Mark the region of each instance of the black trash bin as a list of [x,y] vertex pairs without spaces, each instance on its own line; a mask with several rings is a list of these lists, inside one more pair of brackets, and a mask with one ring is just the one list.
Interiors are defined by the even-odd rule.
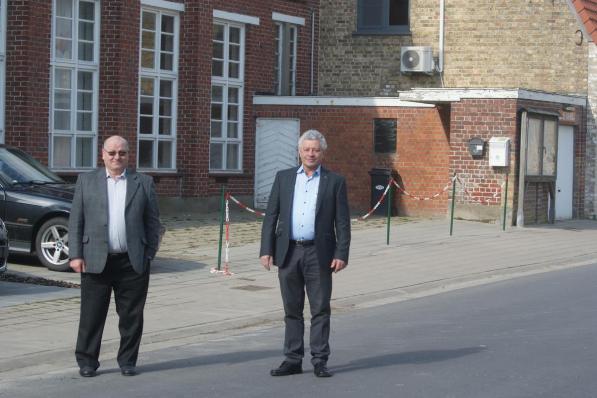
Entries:
[[[374,168],[369,171],[371,178],[371,207],[373,207],[379,200],[383,194],[393,173],[391,169],[383,168]],[[374,215],[387,216],[388,196],[384,200],[373,213]],[[395,198],[392,196],[392,208],[391,206],[392,215],[396,215]],[[391,195],[395,197],[395,188]]]

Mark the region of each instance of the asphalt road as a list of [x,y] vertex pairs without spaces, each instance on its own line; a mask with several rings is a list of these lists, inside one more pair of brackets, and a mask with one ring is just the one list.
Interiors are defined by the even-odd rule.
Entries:
[[311,372],[311,365],[305,360],[305,374],[280,378],[269,377],[269,368],[279,365],[283,331],[278,327],[239,332],[237,336],[160,351],[142,352],[139,367],[141,374],[132,378],[122,377],[115,362],[103,362],[98,378],[80,379],[75,368],[61,369],[43,377],[29,378],[0,387],[0,397],[227,397],[309,397],[344,398],[348,397],[517,398],[536,397],[573,398],[597,396],[597,379],[595,375],[597,316],[597,264],[566,270],[546,273],[333,316],[331,369],[337,373],[332,379],[316,379]]

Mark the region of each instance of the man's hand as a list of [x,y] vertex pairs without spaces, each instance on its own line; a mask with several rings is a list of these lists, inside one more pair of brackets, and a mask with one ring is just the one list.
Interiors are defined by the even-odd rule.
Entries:
[[260,261],[262,265],[268,272],[273,264],[273,257],[269,255],[265,255],[260,257]]
[[339,272],[346,267],[346,262],[342,261],[344,260],[337,259],[333,259],[330,267],[333,269],[335,273]]
[[72,270],[77,273],[85,272],[86,268],[85,265],[85,261],[81,258],[75,258],[77,259],[72,259],[69,264]]

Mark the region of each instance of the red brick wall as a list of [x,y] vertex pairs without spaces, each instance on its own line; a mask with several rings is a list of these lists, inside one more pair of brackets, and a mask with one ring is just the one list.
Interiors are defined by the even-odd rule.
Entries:
[[[347,180],[350,206],[362,215],[370,208],[370,188],[371,182],[369,172],[370,168],[389,167],[399,174],[402,186],[411,194],[422,197],[429,197],[439,192],[449,181],[449,153],[448,134],[442,122],[442,113],[435,108],[361,107],[305,106],[255,106],[255,116],[266,118],[300,118],[301,132],[314,127],[325,135],[329,147],[324,159],[325,166],[345,176]],[[398,119],[397,138],[397,153],[393,155],[380,155],[374,153],[373,142],[373,122],[374,118],[394,118]],[[399,215],[427,215],[444,214],[446,210],[447,192],[443,193],[433,200],[421,201],[402,195],[399,199]]]

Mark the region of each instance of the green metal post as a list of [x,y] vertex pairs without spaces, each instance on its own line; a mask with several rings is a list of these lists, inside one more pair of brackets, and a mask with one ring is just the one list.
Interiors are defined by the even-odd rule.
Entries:
[[221,268],[221,261],[223,233],[224,228],[225,200],[225,185],[222,185],[221,189],[220,222],[220,227],[219,242],[218,251],[217,270],[219,271]]
[[389,183],[390,185],[388,190],[387,203],[387,235],[386,244],[389,245],[390,235],[391,216],[392,204],[392,193],[393,187],[392,180],[390,180]]
[[[452,236],[453,230],[454,211],[455,205],[455,200],[456,182],[456,178],[453,179],[452,194],[451,212],[450,219],[450,236]],[[454,174],[455,178],[456,174]]]
[[507,205],[508,195],[508,173],[506,173],[505,180],[505,189],[504,200],[503,219],[503,223],[502,227],[503,231],[505,231],[506,225]]

